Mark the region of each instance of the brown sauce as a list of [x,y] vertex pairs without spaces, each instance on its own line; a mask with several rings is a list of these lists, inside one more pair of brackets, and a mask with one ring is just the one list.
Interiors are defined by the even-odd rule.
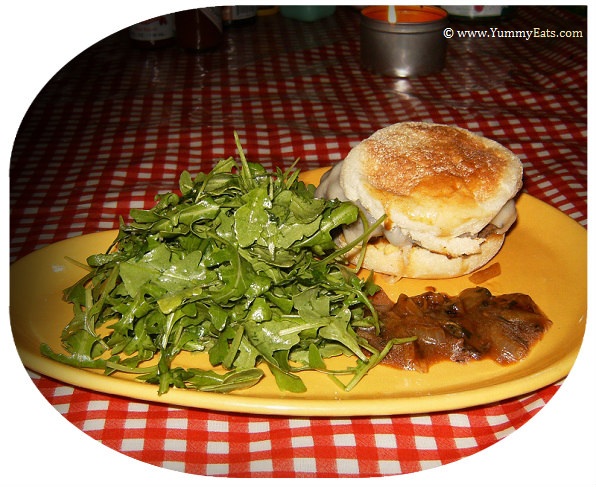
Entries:
[[394,304],[384,293],[377,293],[374,302],[382,325],[379,335],[372,329],[364,329],[357,332],[367,339],[371,345],[380,350],[393,338],[417,336],[415,341],[393,347],[382,363],[403,369],[426,372],[432,364],[443,361],[466,362],[488,358],[504,365],[517,362],[526,356],[535,343],[539,341],[552,323],[528,295],[517,293],[494,296],[487,288],[475,287],[463,291],[456,297],[432,291],[411,297],[402,294]]

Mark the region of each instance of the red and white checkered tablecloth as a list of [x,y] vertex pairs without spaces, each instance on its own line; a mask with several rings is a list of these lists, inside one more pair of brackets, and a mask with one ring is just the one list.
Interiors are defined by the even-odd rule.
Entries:
[[[177,188],[179,173],[186,168],[192,174],[209,169],[216,160],[236,154],[232,132],[237,130],[248,158],[272,167],[287,167],[297,158],[304,171],[340,161],[356,143],[383,127],[406,119],[454,124],[495,139],[520,156],[525,168],[524,190],[587,226],[587,29],[584,17],[555,7],[518,7],[512,18],[497,25],[501,29],[582,30],[583,38],[454,38],[449,41],[446,67],[441,73],[418,79],[390,79],[363,71],[359,65],[359,22],[357,9],[340,6],[333,16],[309,24],[277,16],[259,17],[256,24],[227,30],[223,46],[212,53],[193,55],[174,47],[147,52],[129,46],[126,32],[120,32],[89,48],[58,72],[31,105],[16,137],[10,171],[10,261],[68,237],[117,228],[119,216],[127,216],[131,208],[152,207],[155,194]],[[521,397],[469,409],[409,416],[338,418],[312,418],[234,414],[146,403],[82,389],[30,372],[31,379],[43,396],[66,420],[103,445],[145,463],[187,473],[223,477],[371,477],[411,473],[450,463],[478,452],[515,432],[537,414],[561,387],[561,382]],[[486,28],[475,24],[453,23],[455,30]]]

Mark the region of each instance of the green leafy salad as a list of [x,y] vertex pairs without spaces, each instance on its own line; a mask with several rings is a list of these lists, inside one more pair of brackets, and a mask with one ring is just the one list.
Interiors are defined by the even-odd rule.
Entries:
[[[281,391],[301,392],[307,390],[299,372],[312,369],[325,374],[343,390],[351,390],[371,368],[378,364],[393,344],[411,339],[398,339],[379,352],[356,333],[357,327],[379,327],[377,315],[369,299],[378,289],[370,277],[363,281],[342,257],[352,247],[365,241],[374,226],[345,248],[337,249],[331,232],[358,219],[358,208],[351,203],[315,198],[314,187],[298,180],[299,171],[293,167],[287,171],[267,172],[262,165],[247,161],[238,140],[240,163],[233,158],[222,160],[208,173],[201,173],[193,179],[185,170],[179,180],[180,192],[158,195],[153,209],[130,211],[131,224],[121,220],[118,236],[106,252],[87,257],[85,276],[64,292],[64,299],[73,305],[74,315],[60,336],[66,353],[57,353],[43,343],[41,350],[45,356],[76,367],[104,369],[106,375],[121,372],[135,374],[137,379],[158,386],[158,394],[164,394],[172,387],[205,391],[226,392],[251,387],[260,381],[268,368]],[[181,353],[207,353],[212,368],[204,369],[176,367],[174,360]],[[343,370],[329,370],[324,359],[340,355],[353,356],[353,364]]]

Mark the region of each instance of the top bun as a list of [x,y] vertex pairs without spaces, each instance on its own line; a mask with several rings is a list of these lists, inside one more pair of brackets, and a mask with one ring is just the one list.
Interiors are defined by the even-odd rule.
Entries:
[[521,188],[523,167],[519,159],[512,152],[496,142],[458,127],[420,122],[403,122],[381,129],[352,149],[343,162],[339,182],[347,200],[358,202],[375,220],[386,213],[385,229],[397,228],[422,247],[451,256],[478,253],[481,239],[475,238],[499,213]]
[[496,142],[457,127],[419,122],[403,122],[381,129],[355,147],[345,159],[340,181],[346,196],[351,200],[359,201],[376,219],[386,213],[392,223],[404,228],[435,233],[439,236],[454,237],[467,233],[475,234],[485,227],[500,210],[521,189],[522,167],[520,160],[510,151]]

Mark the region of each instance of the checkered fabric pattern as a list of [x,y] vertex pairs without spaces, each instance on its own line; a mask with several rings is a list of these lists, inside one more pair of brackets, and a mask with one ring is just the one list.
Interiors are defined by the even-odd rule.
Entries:
[[[495,139],[520,156],[525,168],[524,190],[587,226],[587,32],[585,19],[555,7],[518,8],[513,18],[499,24],[500,29],[584,30],[583,38],[538,38],[530,40],[507,38],[450,39],[446,67],[441,73],[418,79],[391,79],[365,72],[359,65],[359,24],[357,10],[347,7],[316,23],[303,23],[278,16],[259,18],[255,25],[227,30],[223,47],[211,53],[193,55],[174,48],[144,52],[128,46],[126,32],[118,33],[91,47],[58,72],[33,103],[16,138],[11,166],[11,260],[65,238],[118,227],[118,217],[126,217],[132,208],[152,207],[155,194],[175,189],[180,171],[207,171],[216,160],[236,154],[233,132],[237,130],[248,158],[272,167],[288,167],[296,158],[304,171],[340,161],[355,144],[379,128],[401,121],[415,120],[454,124]],[[222,413],[149,404],[89,391],[31,373],[32,380],[47,400],[71,423],[108,447],[149,464],[194,474],[243,477],[362,477],[410,473],[449,463],[484,449],[520,428],[544,406],[560,387],[560,382],[522,397],[465,410],[412,416],[349,418],[294,418]],[[456,29],[471,29],[470,24],[453,24]]]
[[173,408],[147,403],[116,399],[110,396],[86,391],[33,374],[33,378],[43,395],[73,424],[107,446],[139,460],[155,465],[184,472],[204,475],[241,477],[256,476],[314,477],[327,476],[371,476],[405,474],[443,465],[480,451],[513,432],[538,412],[558,389],[558,385],[509,401],[457,411],[426,415],[385,417],[321,418],[257,416]]

